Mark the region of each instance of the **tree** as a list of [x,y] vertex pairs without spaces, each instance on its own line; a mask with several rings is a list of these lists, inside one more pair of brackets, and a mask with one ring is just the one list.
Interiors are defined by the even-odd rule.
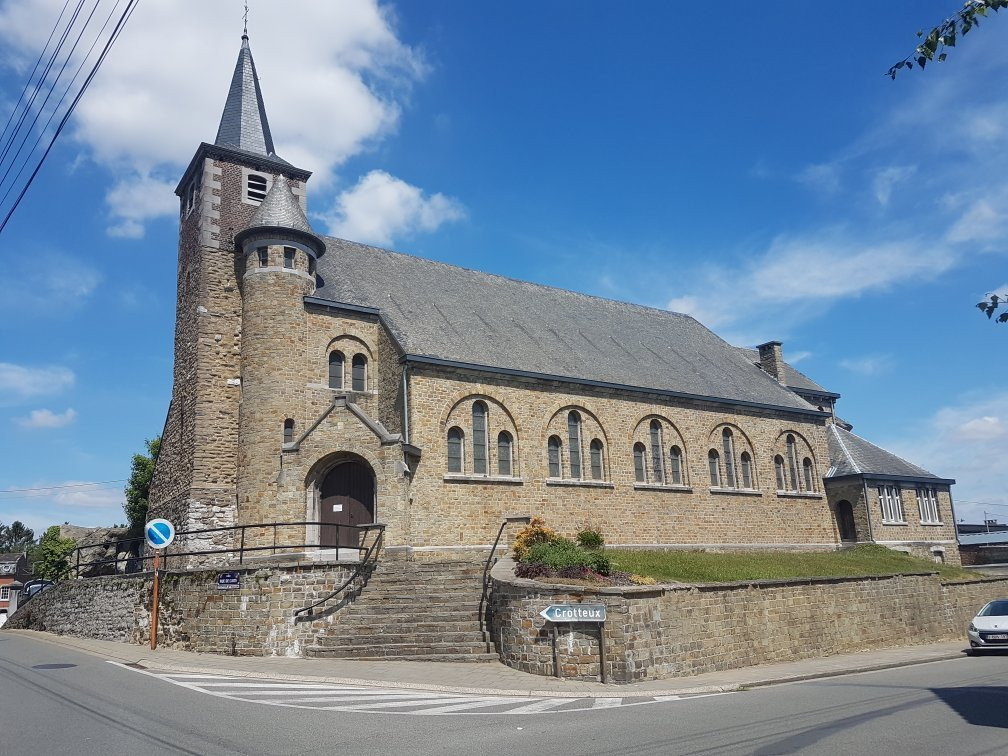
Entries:
[[131,473],[125,488],[125,498],[124,508],[130,528],[136,531],[141,531],[146,521],[149,505],[149,493],[156,462],[161,447],[161,436],[145,441],[147,454],[135,454],[132,459],[131,468]]
[[0,522],[0,552],[10,552],[21,551],[34,543],[34,533],[32,529],[26,527],[21,521],[15,521],[9,526],[5,526]]
[[38,544],[29,550],[29,559],[35,576],[43,579],[55,581],[62,579],[66,574],[69,568],[69,557],[76,547],[75,541],[70,538],[64,538],[60,536],[60,526],[54,525],[47,529],[40,539]]
[[923,30],[917,31],[917,36],[924,39],[915,49],[913,53],[891,66],[886,75],[895,80],[897,71],[904,68],[913,69],[915,62],[923,71],[928,61],[944,62],[947,56],[946,48],[955,47],[957,38],[964,36],[972,29],[980,26],[980,19],[986,17],[989,11],[995,12],[1008,7],[1008,0],[966,0],[964,7],[930,30],[926,37]]

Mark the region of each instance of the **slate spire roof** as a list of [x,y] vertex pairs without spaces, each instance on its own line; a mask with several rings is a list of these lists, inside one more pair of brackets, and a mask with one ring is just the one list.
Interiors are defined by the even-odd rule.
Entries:
[[248,36],[243,34],[241,47],[214,145],[245,151],[264,156],[274,156],[275,152],[258,78],[248,41]]
[[270,188],[245,229],[236,235],[236,242],[241,245],[244,239],[254,234],[261,236],[264,232],[276,229],[279,236],[290,235],[307,243],[315,252],[317,258],[325,253],[325,244],[312,228],[304,212],[298,199],[293,193],[287,179],[283,174],[278,174],[274,180]]

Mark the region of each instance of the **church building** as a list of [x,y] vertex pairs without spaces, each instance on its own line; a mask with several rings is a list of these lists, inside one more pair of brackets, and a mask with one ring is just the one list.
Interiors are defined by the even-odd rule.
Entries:
[[[384,548],[419,554],[486,548],[505,516],[540,516],[567,536],[589,526],[600,530],[611,545],[722,549],[834,549],[846,543],[873,541],[938,560],[958,562],[949,478],[940,478],[860,438],[834,412],[839,395],[820,386],[785,363],[778,341],[749,350],[730,345],[690,316],[496,276],[316,233],[307,217],[309,173],[276,155],[248,37],[244,37],[214,143],[200,143],[178,186],[180,217],[173,391],[150,495],[150,516],[170,518],[182,532],[267,523],[310,523],[284,532],[284,542],[314,544],[356,546],[354,530],[335,526],[385,523]],[[223,530],[182,539],[191,546],[225,544],[235,531]]]

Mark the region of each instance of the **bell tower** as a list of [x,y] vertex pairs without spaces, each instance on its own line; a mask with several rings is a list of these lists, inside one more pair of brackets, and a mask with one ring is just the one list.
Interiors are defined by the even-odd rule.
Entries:
[[308,172],[288,163],[276,154],[248,35],[244,34],[214,143],[201,143],[176,188],[180,203],[176,316],[172,397],[150,494],[151,515],[170,519],[179,531],[231,526],[237,522],[237,501],[239,410],[242,390],[243,304],[240,285],[247,263],[235,241],[236,233],[245,230],[276,182],[281,182],[304,218]]

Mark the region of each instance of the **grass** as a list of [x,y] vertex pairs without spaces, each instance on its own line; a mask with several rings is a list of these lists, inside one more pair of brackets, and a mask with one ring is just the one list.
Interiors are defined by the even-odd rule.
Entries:
[[872,544],[862,544],[847,550],[835,552],[740,552],[717,553],[698,551],[649,551],[607,550],[613,569],[654,578],[660,582],[720,582],[817,577],[861,576],[937,571],[943,580],[977,579],[983,576],[956,566],[936,563]]

